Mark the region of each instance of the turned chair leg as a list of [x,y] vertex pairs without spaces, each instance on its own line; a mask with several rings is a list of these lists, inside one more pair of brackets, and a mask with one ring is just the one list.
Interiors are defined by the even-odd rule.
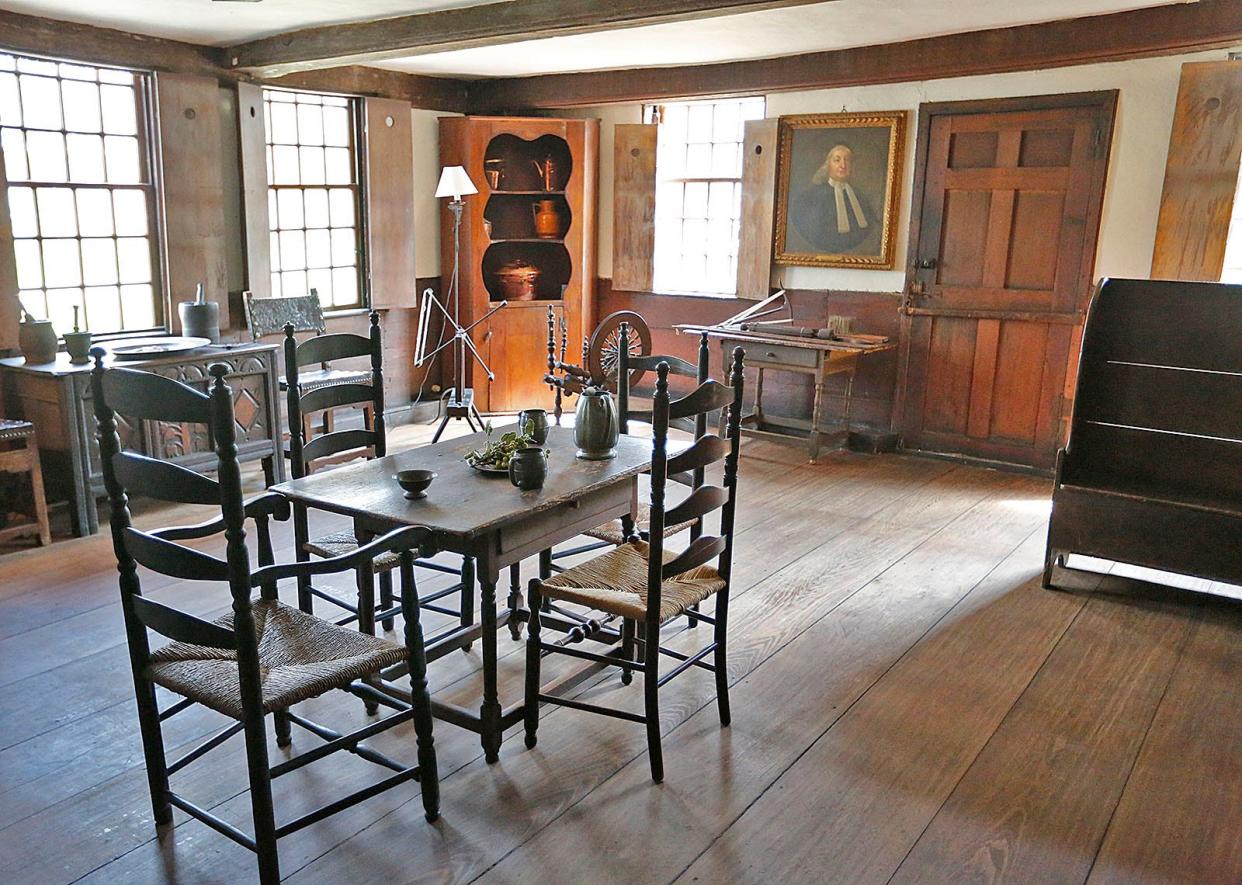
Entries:
[[525,709],[525,744],[528,749],[536,747],[539,715],[540,670],[541,662],[540,639],[540,616],[542,596],[539,579],[532,579],[528,586],[528,595],[530,610],[530,619],[527,625]]
[[165,751],[154,683],[135,674],[135,684],[140,730],[143,747],[154,822],[157,828],[173,823],[172,807],[168,797],[170,791]]
[[644,662],[644,715],[647,735],[651,773],[654,782],[661,783],[664,778],[659,712],[658,686],[659,670],[659,634],[660,626],[658,622],[650,621],[645,623]]
[[[393,579],[391,571],[384,571],[379,574],[378,578],[380,593],[380,608],[384,611],[392,611],[394,603]],[[383,631],[392,631],[395,623],[394,617],[390,616],[383,619],[381,623]]]
[[717,695],[718,712],[722,726],[728,726],[731,721],[727,664],[727,627],[728,587],[716,596],[714,638],[715,645],[713,662]]
[[278,747],[287,747],[292,743],[291,724],[287,710],[275,710],[273,716],[276,739]]
[[[620,657],[625,661],[632,663],[635,659],[634,655],[635,647],[635,621],[629,617],[622,620]],[[621,680],[623,684],[628,685],[633,682],[633,667],[628,665],[622,668]]]

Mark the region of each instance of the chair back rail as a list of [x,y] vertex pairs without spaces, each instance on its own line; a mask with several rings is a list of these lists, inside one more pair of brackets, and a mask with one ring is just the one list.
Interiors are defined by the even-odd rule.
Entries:
[[370,338],[352,333],[329,333],[306,339],[297,345],[295,362],[299,367],[330,362],[348,358],[370,356]]
[[300,401],[300,409],[305,414],[325,409],[362,404],[372,405],[375,390],[368,384],[354,383],[341,383],[318,388],[302,393]]
[[322,434],[312,439],[302,447],[303,464],[309,464],[315,460],[343,452],[375,446],[379,443],[378,435],[373,431],[358,429],[350,429]]
[[705,434],[698,439],[689,447],[682,452],[668,459],[667,469],[670,475],[703,468],[718,461],[727,454],[727,442],[715,434]]
[[138,563],[153,571],[173,577],[195,580],[229,580],[228,564],[224,561],[201,552],[129,526],[125,530],[125,548]]
[[103,393],[113,411],[131,418],[178,423],[210,423],[210,400],[207,395],[175,380],[150,373],[131,369],[113,368],[103,375]]
[[719,486],[705,484],[694,488],[688,496],[678,504],[666,510],[665,517],[665,525],[675,525],[692,520],[698,520],[703,516],[722,507],[728,496],[728,490]]
[[139,594],[132,599],[133,609],[139,621],[146,627],[174,641],[190,643],[195,645],[236,651],[237,641],[233,631],[214,623],[202,619]]
[[[729,387],[707,378],[689,395],[671,401],[668,385],[669,366],[662,362],[657,368],[657,379],[653,407],[653,456],[652,460],[646,621],[650,624],[659,622],[661,582],[716,560],[718,571],[726,580],[731,568],[730,562],[737,477],[737,461],[740,448],[740,414],[742,402],[744,350],[735,348]],[[688,449],[669,459],[667,444],[670,420],[675,417],[705,419],[708,413],[724,407],[729,409],[724,438],[702,433]],[[664,527],[691,519],[695,521],[690,544],[678,555],[664,563]],[[694,475],[694,490],[678,505],[665,509],[665,493],[670,474],[681,474],[688,470]],[[703,481],[704,468],[722,457],[726,459],[723,486],[705,485]],[[715,510],[721,510],[720,535],[702,534],[703,517]]]
[[627,355],[625,359],[626,369],[630,371],[641,369],[647,371],[655,371],[661,362],[668,364],[670,374],[672,374],[699,380],[699,367],[685,360],[675,356],[661,356],[657,355],[645,356],[637,356]]
[[158,460],[130,452],[120,452],[112,457],[112,465],[118,480],[124,488],[139,490],[145,495],[164,501],[192,504],[220,504],[220,484],[208,477],[170,462]]
[[254,340],[281,332],[286,325],[293,325],[296,332],[315,332],[322,335],[326,330],[326,322],[317,290],[312,288],[308,295],[268,298],[256,298],[248,291],[243,294],[249,328]]
[[710,379],[700,384],[693,392],[686,396],[670,402],[668,416],[670,420],[704,415],[730,404],[733,398],[733,390],[719,382]]

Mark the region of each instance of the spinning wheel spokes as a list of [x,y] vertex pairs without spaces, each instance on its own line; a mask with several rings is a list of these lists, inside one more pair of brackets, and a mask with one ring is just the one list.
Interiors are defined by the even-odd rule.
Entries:
[[[651,354],[651,337],[649,328],[640,315],[631,311],[618,311],[604,318],[594,332],[589,345],[587,367],[596,382],[603,381],[609,390],[615,392],[617,388],[617,374],[621,350],[624,345],[630,356],[646,356]],[[630,372],[629,384],[634,385],[644,376],[645,370],[637,369]],[[622,323],[628,324],[628,334],[625,341],[622,340],[620,327]]]

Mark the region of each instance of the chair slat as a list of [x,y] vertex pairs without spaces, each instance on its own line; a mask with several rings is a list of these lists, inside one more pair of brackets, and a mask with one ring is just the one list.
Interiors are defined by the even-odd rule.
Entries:
[[727,445],[718,435],[708,433],[701,437],[692,445],[684,451],[668,460],[667,472],[671,474],[688,471],[707,466],[722,459],[727,451]]
[[696,539],[679,555],[663,565],[661,574],[664,580],[683,573],[706,563],[720,554],[725,549],[726,543],[725,539],[719,536],[703,535]]
[[672,401],[669,405],[669,416],[670,420],[688,417],[702,413],[710,412],[723,407],[732,402],[733,396],[733,389],[714,380],[708,380],[696,388],[693,392],[682,398]]
[[143,625],[172,640],[196,645],[229,650],[235,650],[237,646],[235,633],[231,630],[181,611],[140,595],[135,595],[132,599],[133,611]]
[[165,501],[190,504],[219,504],[221,499],[219,485],[215,480],[175,464],[128,452],[121,452],[113,457],[113,467],[118,480],[124,488],[131,492]]
[[127,527],[124,534],[126,551],[140,564],[152,570],[169,576],[193,580],[228,580],[228,563],[206,554],[142,532],[132,527]]
[[640,370],[655,371],[661,362],[668,363],[670,374],[672,374],[698,379],[699,369],[690,363],[678,357],[665,355],[655,356],[629,356],[628,365],[631,371]]
[[708,513],[721,507],[727,499],[728,495],[727,490],[721,487],[713,485],[702,485],[697,488],[679,504],[667,510],[665,514],[665,525],[677,525],[684,522],[697,519]]
[[255,340],[265,336],[282,332],[286,324],[291,324],[296,332],[314,331],[322,334],[326,328],[321,302],[314,289],[310,295],[270,298],[255,298],[252,293],[245,293],[245,303],[252,336]]
[[302,394],[300,402],[301,412],[305,414],[325,409],[350,405],[367,404],[373,403],[375,396],[375,390],[370,384],[354,383],[342,383],[315,388]]
[[335,360],[353,357],[369,356],[371,352],[371,338],[349,333],[332,333],[307,339],[296,346],[296,361],[298,366],[329,362]]
[[103,374],[103,388],[108,406],[124,417],[174,422],[209,423],[211,415],[209,396],[175,380],[147,372],[120,368],[111,368]]
[[303,459],[306,463],[344,451],[373,446],[376,440],[376,433],[367,430],[352,429],[319,435],[303,447]]

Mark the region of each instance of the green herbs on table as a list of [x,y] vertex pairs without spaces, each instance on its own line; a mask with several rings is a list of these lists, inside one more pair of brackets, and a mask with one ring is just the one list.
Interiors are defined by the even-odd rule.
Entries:
[[[506,432],[497,439],[492,439],[493,427],[490,421],[484,426],[488,441],[483,447],[467,453],[464,458],[471,467],[480,468],[507,470],[512,457],[519,449],[536,446],[534,438],[530,433],[513,431]],[[544,449],[545,460],[548,456],[548,450]]]

